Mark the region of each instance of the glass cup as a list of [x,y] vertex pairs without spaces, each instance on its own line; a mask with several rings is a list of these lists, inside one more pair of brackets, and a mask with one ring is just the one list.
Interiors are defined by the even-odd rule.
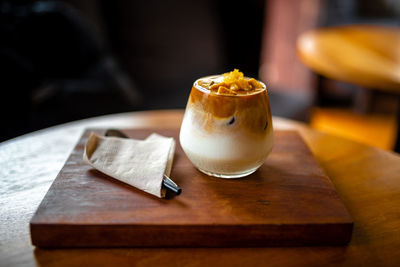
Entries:
[[260,90],[247,94],[228,95],[218,94],[201,85],[200,81],[207,79],[219,79],[220,75],[216,75],[198,79],[194,82],[186,108],[180,132],[180,143],[185,153],[193,164],[202,172],[208,175],[223,178],[237,178],[249,175],[257,170],[264,162],[273,147],[273,130],[269,99],[265,84],[258,82],[263,86]]

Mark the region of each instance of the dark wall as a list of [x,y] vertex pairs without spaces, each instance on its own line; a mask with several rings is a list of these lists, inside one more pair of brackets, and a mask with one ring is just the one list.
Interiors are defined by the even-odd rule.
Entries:
[[[202,76],[230,71],[234,68],[239,68],[249,75],[257,77],[258,71],[264,8],[264,0],[243,1],[211,0],[194,1],[174,0],[163,1],[155,0],[147,1],[100,1],[97,6],[99,15],[104,35],[110,48],[139,89],[143,96],[142,109],[167,108],[184,108],[190,88],[194,80]],[[79,6],[78,2],[74,3]]]
[[4,1],[0,2],[0,32],[2,36],[0,44],[0,66],[3,76],[2,85],[1,120],[5,122],[5,129],[0,136],[2,140],[41,128],[73,120],[104,114],[137,110],[175,108],[184,108],[193,81],[202,76],[225,72],[238,68],[251,76],[258,77],[258,72],[264,5],[264,0],[238,1],[217,0],[188,1],[178,0],[158,1],[154,0],[140,1],[71,0],[59,1]]

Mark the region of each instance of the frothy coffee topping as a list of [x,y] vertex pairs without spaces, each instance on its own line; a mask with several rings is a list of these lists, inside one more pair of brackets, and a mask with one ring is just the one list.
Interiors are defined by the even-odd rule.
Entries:
[[198,80],[197,84],[202,87],[210,91],[210,93],[221,95],[246,95],[255,93],[264,89],[262,84],[253,78],[244,77],[244,74],[237,69],[234,69],[234,71],[223,74],[219,76],[209,77],[202,79]]

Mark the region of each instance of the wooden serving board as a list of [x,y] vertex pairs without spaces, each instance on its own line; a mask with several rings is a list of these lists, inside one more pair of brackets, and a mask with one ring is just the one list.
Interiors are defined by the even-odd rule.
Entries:
[[[32,244],[41,247],[177,247],[181,246],[198,247],[296,246],[309,245],[342,245],[348,243],[351,237],[353,222],[330,180],[318,164],[298,133],[293,131],[274,131],[275,143],[274,148],[262,167],[252,175],[239,179],[222,179],[207,176],[198,171],[188,160],[178,142],[171,177],[183,190],[182,195],[168,199],[160,199],[109,177],[93,169],[82,161],[83,148],[91,131],[85,132],[44,198],[30,223]],[[173,137],[178,141],[179,131],[175,130],[149,129],[151,130],[124,130],[129,137],[141,139],[154,132]],[[103,130],[94,130],[99,134],[104,134]]]

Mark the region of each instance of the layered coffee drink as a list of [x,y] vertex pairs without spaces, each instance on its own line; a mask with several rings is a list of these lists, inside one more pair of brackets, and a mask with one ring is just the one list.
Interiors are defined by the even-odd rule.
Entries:
[[251,174],[261,166],[272,149],[273,143],[273,131],[269,100],[265,84],[252,78],[246,77],[236,69],[229,73],[201,78],[195,81],[190,94],[180,132],[180,142],[184,151],[192,163],[202,172],[212,176],[227,178],[238,178]]

